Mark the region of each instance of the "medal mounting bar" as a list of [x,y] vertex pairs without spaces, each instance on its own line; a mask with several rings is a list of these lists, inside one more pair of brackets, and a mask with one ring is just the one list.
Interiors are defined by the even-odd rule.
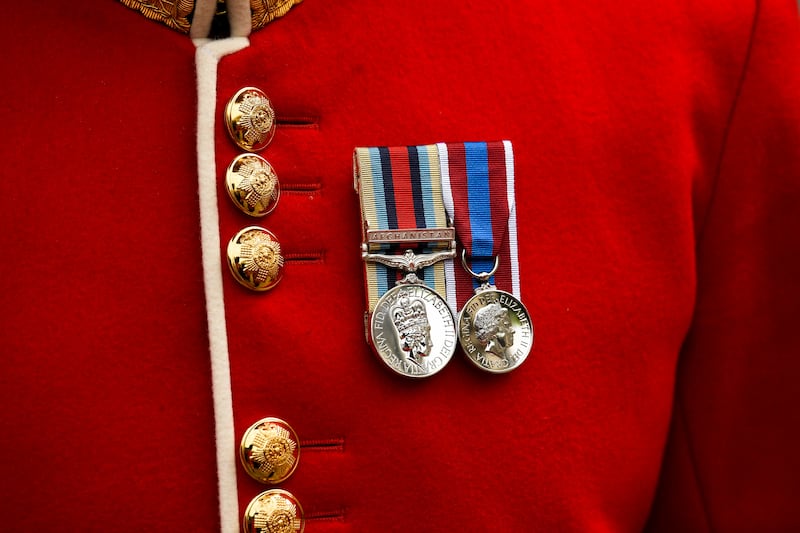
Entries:
[[[362,245],[362,260],[377,262],[392,268],[400,269],[410,274],[443,260],[454,258],[456,254],[455,229],[451,227],[443,228],[395,230],[371,230],[364,228],[365,241]],[[407,249],[402,255],[371,252],[373,245],[379,246],[385,244],[409,244],[414,243],[442,243],[446,248],[438,251],[421,254],[417,254],[411,249]]]
[[365,230],[365,241],[367,245],[372,244],[391,244],[415,242],[440,242],[449,243],[451,248],[455,250],[455,228],[451,227],[440,228],[420,229],[419,228],[409,229]]
[[[451,227],[423,229],[401,229],[371,230],[367,228],[365,222],[364,233],[364,241],[362,245],[362,259],[366,261],[374,261],[393,268],[401,269],[406,272],[414,272],[443,260],[455,258],[456,253],[455,228]],[[409,246],[416,243],[425,244],[440,243],[441,249],[436,251],[417,255],[410,247],[401,255],[381,253],[377,250],[383,250],[382,245],[405,245]]]

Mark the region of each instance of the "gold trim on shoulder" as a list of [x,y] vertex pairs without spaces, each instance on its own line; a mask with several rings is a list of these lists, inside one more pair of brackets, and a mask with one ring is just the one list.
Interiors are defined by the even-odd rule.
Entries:
[[194,8],[194,0],[120,0],[121,3],[127,7],[137,10],[148,18],[162,23],[182,33],[188,33],[191,25],[188,17],[192,12]]
[[252,27],[253,31],[260,29],[273,20],[281,17],[287,13],[294,6],[302,2],[302,0],[250,0],[251,10]]
[[[138,11],[148,18],[164,24],[169,27],[182,33],[189,33],[191,25],[189,18],[193,12],[195,0],[119,0],[124,6]],[[251,14],[251,22],[253,31],[260,29],[272,21],[283,16],[295,5],[299,4],[304,0],[250,0]],[[218,4],[217,10],[218,14],[224,12],[224,1],[217,3],[222,5],[222,12]]]

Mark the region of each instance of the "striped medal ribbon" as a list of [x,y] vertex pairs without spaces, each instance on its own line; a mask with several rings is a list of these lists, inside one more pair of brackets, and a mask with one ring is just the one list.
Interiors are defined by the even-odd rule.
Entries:
[[465,143],[441,143],[437,145],[441,168],[445,209],[455,225],[463,270],[448,264],[446,273],[447,299],[452,309],[460,309],[457,320],[459,341],[468,359],[482,369],[492,373],[507,373],[522,364],[532,348],[534,337],[532,320],[520,299],[518,253],[514,187],[514,156],[510,141]]
[[367,305],[365,324],[367,338],[376,353],[387,367],[404,376],[418,378],[431,376],[443,368],[452,357],[457,344],[454,317],[445,300],[445,263],[451,263],[455,253],[455,230],[449,226],[443,200],[441,168],[437,145],[425,146],[356,148],[354,154],[355,187],[359,195],[362,219],[362,254],[364,265]]

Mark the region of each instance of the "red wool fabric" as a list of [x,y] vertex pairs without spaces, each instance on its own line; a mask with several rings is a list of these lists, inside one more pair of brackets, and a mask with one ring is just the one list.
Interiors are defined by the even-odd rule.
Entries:
[[[786,531],[800,528],[800,431],[796,385],[800,378],[800,341],[794,331],[800,305],[800,155],[800,29],[794,0],[676,3],[509,2],[488,6],[449,0],[405,3],[308,0],[251,37],[251,46],[220,61],[216,116],[241,86],[260,86],[278,110],[279,128],[265,155],[283,183],[280,204],[262,223],[279,238],[288,258],[283,281],[266,295],[248,292],[223,273],[237,439],[257,418],[279,416],[294,427],[304,448],[296,473],[281,486],[298,497],[308,516],[307,532],[464,531]],[[111,0],[88,2],[19,2],[5,13],[0,110],[2,121],[0,200],[0,400],[4,406],[0,503],[4,531],[136,531],[218,530],[214,428],[198,222],[194,47],[188,39]],[[424,382],[404,380],[384,369],[364,342],[360,216],[352,181],[352,148],[505,139],[514,142],[522,294],[536,327],[535,347],[524,365],[508,375],[485,375],[458,354],[442,372]],[[221,255],[230,236],[253,222],[231,204],[219,184]],[[238,152],[219,122],[216,135],[218,175]],[[239,469],[238,488],[241,509],[264,488]]]

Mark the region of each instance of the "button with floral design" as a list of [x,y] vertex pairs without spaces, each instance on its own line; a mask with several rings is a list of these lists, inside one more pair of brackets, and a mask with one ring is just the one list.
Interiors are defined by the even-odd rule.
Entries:
[[305,525],[302,508],[298,500],[290,492],[280,489],[271,489],[260,494],[253,499],[247,507],[244,513],[242,525],[244,533],[303,533]]
[[239,209],[246,214],[256,217],[265,216],[274,210],[280,197],[280,185],[277,175],[269,162],[259,155],[246,153],[236,156],[227,168],[226,175],[226,189],[230,198]]
[[227,257],[230,270],[237,282],[251,290],[258,291],[265,291],[274,287],[281,280],[284,261],[278,240],[270,231],[258,226],[250,226],[239,231],[229,242],[227,248]]
[[269,99],[263,91],[254,87],[246,87],[239,90],[229,101],[226,106],[224,116],[227,129],[232,139],[240,148],[249,152],[256,152],[264,149],[271,141],[275,132],[275,112]]
[[280,419],[268,417],[253,424],[244,434],[241,440],[239,454],[241,462],[246,472],[253,478],[262,483],[277,484],[289,478],[298,466],[300,450],[297,435],[288,423]]

